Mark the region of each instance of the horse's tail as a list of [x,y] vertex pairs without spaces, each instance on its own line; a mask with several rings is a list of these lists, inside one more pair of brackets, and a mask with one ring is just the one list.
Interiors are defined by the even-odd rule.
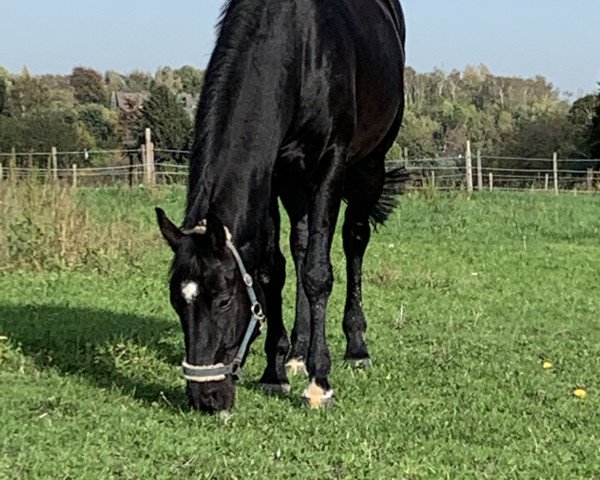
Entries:
[[371,212],[370,217],[371,222],[375,228],[379,225],[384,225],[397,206],[398,202],[398,197],[405,193],[405,185],[410,179],[410,174],[404,166],[393,168],[386,172],[385,180],[382,194],[378,202]]

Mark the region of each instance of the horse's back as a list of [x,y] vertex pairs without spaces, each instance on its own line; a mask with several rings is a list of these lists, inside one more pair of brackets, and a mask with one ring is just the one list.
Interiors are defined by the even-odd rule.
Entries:
[[354,159],[364,156],[377,147],[389,133],[403,104],[403,75],[405,58],[404,45],[405,32],[403,12],[397,0],[309,0],[316,10],[319,38],[316,49],[326,52],[329,64],[322,68],[331,76],[328,80],[337,85],[330,93],[330,103],[338,106],[338,115],[345,116],[352,115],[355,120],[354,133],[348,153]]

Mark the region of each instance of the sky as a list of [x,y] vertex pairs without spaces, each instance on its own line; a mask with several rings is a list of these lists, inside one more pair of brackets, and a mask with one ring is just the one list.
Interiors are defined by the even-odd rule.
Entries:
[[[128,73],[136,69],[153,73],[161,66],[179,67],[186,64],[205,68],[215,42],[215,26],[224,0],[93,0],[18,0],[1,0],[0,65],[17,74],[25,65],[33,74],[52,73],[69,73],[74,66],[83,65],[103,72],[110,69]],[[529,77],[541,74],[563,93],[570,92],[576,96],[595,91],[600,80],[600,0],[501,0],[403,0],[407,29],[407,63],[421,73],[437,68],[449,71],[483,63],[489,67],[494,74]]]

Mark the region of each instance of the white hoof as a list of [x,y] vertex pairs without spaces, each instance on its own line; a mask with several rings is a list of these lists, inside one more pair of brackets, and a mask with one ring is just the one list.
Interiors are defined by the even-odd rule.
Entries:
[[333,390],[326,391],[317,385],[314,380],[313,380],[303,393],[303,398],[307,404],[311,409],[317,409],[333,405],[334,401]]
[[293,376],[298,376],[300,375],[305,376],[309,376],[306,367],[305,362],[299,359],[292,359],[286,363],[286,368],[289,374]]

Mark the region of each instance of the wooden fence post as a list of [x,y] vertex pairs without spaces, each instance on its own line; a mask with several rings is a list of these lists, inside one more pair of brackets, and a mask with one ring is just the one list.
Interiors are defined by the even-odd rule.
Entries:
[[437,186],[436,185],[435,171],[431,171],[431,186],[433,187]]
[[548,191],[549,189],[549,175],[547,172],[545,175],[545,191]]
[[15,182],[16,181],[18,176],[16,172],[17,162],[17,158],[16,151],[15,147],[12,147],[8,165],[8,178],[11,183]]
[[483,190],[483,177],[482,164],[481,151],[479,148],[477,151],[477,166],[478,176],[477,174],[478,182],[478,189],[479,191]]
[[52,173],[54,182],[58,182],[58,168],[57,155],[57,151],[56,147],[53,146],[51,149],[52,170]]
[[146,166],[147,162],[146,155],[146,148],[145,144],[141,144],[141,161],[142,165],[143,181],[145,184],[146,180]]
[[473,182],[472,161],[471,142],[467,140],[466,151],[466,173],[467,189],[469,193],[473,193]]
[[554,186],[555,194],[559,196],[559,192],[558,171],[558,156],[556,152],[553,155],[553,166],[554,182]]
[[0,183],[2,183],[3,179],[3,166],[1,162],[0,164]]
[[147,186],[148,171],[147,173],[148,166],[147,168],[148,163],[147,156],[147,148],[146,143],[141,145],[142,157],[142,168],[143,184]]
[[592,191],[594,188],[594,184],[593,186],[594,180],[594,172],[593,168],[588,168],[587,171],[587,180],[588,190]]
[[73,188],[77,188],[77,165],[75,162],[72,166],[72,186]]
[[33,178],[37,177],[37,173],[34,168],[33,149],[29,150],[28,160],[28,164],[27,166],[29,170],[27,176],[31,178]]
[[155,169],[154,156],[154,145],[152,142],[151,128],[145,128],[145,161],[144,165],[145,183],[148,186],[154,186],[156,183]]
[[489,190],[490,192],[493,191],[494,184],[493,177],[493,173],[490,172],[489,175]]

